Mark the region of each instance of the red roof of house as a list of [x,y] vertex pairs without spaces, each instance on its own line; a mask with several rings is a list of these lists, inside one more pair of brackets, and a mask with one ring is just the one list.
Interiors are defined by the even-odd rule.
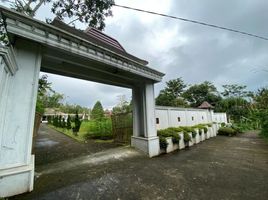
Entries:
[[197,108],[204,109],[208,109],[215,108],[213,106],[206,101],[205,101]]

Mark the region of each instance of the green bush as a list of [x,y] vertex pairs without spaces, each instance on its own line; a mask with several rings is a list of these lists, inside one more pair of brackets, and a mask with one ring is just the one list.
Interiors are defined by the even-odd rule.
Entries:
[[223,121],[221,124],[221,127],[225,127],[226,125],[225,121],[224,123]]
[[182,132],[189,132],[187,133],[191,132],[194,132],[194,126],[192,127],[181,126],[183,127],[179,127],[184,131]]
[[172,141],[175,145],[175,143],[179,143],[180,137],[177,131],[176,130],[175,132],[173,128],[169,128],[167,129],[158,130],[157,132],[157,135],[160,137],[166,137],[164,138],[169,137],[173,138],[172,139]]
[[235,133],[243,133],[243,129],[239,126],[234,124],[232,124],[230,128],[231,128],[237,132]]
[[[193,127],[195,127],[196,128],[205,130],[204,131],[204,133],[207,133],[208,131],[207,125],[208,126],[207,124],[199,124]],[[201,132],[200,134],[201,130],[199,133],[201,136]]]
[[84,137],[86,140],[93,139],[108,140],[114,139],[113,138],[113,137],[112,133],[86,133],[84,136]]
[[77,135],[78,131],[79,132],[81,124],[81,120],[79,118],[78,113],[77,111],[74,119],[74,127],[72,127],[72,128],[74,135]]
[[171,128],[167,128],[167,129],[177,132],[182,132],[184,130],[182,128],[178,127],[169,127]]
[[261,117],[261,133],[260,131],[261,136],[266,137],[264,138],[268,138],[268,111],[265,112],[264,111]]
[[162,149],[166,149],[168,145],[168,144],[165,137],[160,136],[159,139],[160,148]]
[[189,133],[187,132],[183,132],[184,138],[184,142],[186,143],[190,141],[191,141],[191,137]]
[[199,132],[195,129],[193,129],[192,136],[194,139],[198,133]]
[[71,124],[71,118],[69,114],[68,116],[66,126],[66,127],[69,131],[72,127]]
[[229,136],[233,136],[237,134],[237,133],[233,128],[227,127],[222,127],[218,130],[218,134],[220,135]]
[[202,133],[202,129],[198,129],[199,134],[201,137]]

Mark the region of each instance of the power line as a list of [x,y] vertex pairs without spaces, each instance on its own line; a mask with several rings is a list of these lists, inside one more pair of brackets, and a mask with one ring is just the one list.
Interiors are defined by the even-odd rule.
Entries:
[[155,12],[141,9],[131,7],[115,4],[112,5],[114,6],[127,9],[146,13],[160,16],[170,18],[179,20],[192,23],[197,24],[214,28],[224,30],[241,34],[253,37],[260,39],[267,40],[268,42],[268,38],[261,36],[256,35],[251,33],[249,33],[242,31],[234,29],[221,26],[207,23],[199,21],[183,18],[169,15]]

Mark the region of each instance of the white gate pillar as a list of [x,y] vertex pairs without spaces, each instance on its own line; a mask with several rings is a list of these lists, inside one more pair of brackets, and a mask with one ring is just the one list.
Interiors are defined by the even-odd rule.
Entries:
[[157,135],[155,113],[155,108],[154,87],[154,83],[147,83],[140,87],[136,87],[132,89],[133,107],[133,135],[131,139],[131,145],[141,150],[147,154],[151,157],[159,155],[159,139]]
[[[5,89],[0,91],[0,120],[0,197],[6,197],[30,191],[33,189],[34,170],[34,155],[31,155],[33,130],[38,83],[41,60],[40,46],[34,43],[29,42],[26,40],[17,39],[14,47],[15,53],[13,56],[10,52],[0,55],[2,72],[4,71],[7,75],[8,79],[5,79]],[[13,73],[10,72],[9,68],[15,68],[15,60],[17,64],[17,71]],[[0,82],[2,83],[4,79],[2,74],[0,74]],[[13,62],[9,62],[6,58],[10,57]],[[9,47],[0,47],[3,50]]]

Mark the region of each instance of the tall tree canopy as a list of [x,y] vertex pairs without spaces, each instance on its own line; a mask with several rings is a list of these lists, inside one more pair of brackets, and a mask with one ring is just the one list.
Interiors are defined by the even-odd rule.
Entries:
[[207,101],[208,102],[212,105],[215,106],[215,105],[221,98],[216,88],[211,82],[206,81],[200,84],[196,84],[189,87],[182,95],[190,104],[193,107],[198,107],[203,101]]
[[182,79],[183,78],[179,78],[171,80],[167,82],[166,83],[166,87],[162,90],[160,92],[157,98],[156,99],[156,105],[165,106],[176,106],[174,107],[180,106],[184,107],[188,105],[187,104],[184,100],[184,99],[180,97],[187,85],[186,85]]
[[235,84],[231,84],[229,85],[223,85],[224,90],[221,94],[225,97],[246,97],[250,95],[250,92],[246,91],[246,87],[248,86]]
[[119,95],[118,98],[118,102],[116,106],[115,107],[114,106],[112,110],[113,114],[121,113],[125,113],[133,111],[132,110],[132,102],[133,101],[129,102],[126,100],[126,96],[124,95]]
[[71,22],[78,20],[83,23],[85,23],[89,26],[94,27],[100,30],[103,30],[105,26],[105,17],[112,16],[111,8],[114,3],[114,0],[74,0],[76,1],[70,0],[13,0],[12,7],[18,11],[30,16],[33,17],[35,16],[37,10],[44,4],[48,3],[52,4],[51,11],[61,20],[68,18],[72,20]]
[[91,112],[91,118],[94,120],[100,120],[104,119],[105,115],[104,117],[104,112],[103,107],[100,101],[97,101],[94,106]]

